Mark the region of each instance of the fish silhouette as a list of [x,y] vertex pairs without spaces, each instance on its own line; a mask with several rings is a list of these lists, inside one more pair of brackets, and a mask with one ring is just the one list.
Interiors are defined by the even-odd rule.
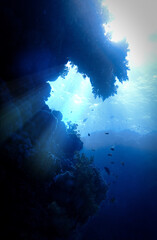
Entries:
[[110,175],[110,171],[108,167],[104,167],[104,168],[108,175]]
[[88,118],[86,118],[82,121],[85,122],[86,122]]

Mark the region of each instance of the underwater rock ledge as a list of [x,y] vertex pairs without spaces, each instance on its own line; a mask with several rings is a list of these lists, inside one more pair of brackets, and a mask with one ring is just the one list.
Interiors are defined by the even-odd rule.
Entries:
[[75,230],[78,225],[83,224],[96,212],[100,205],[101,201],[105,199],[107,188],[100,175],[99,171],[92,165],[93,159],[88,159],[84,154],[80,155],[79,151],[83,145],[75,131],[72,132],[72,125],[69,133],[65,125],[61,120],[61,114],[56,111],[53,113],[45,106],[32,120],[9,137],[1,147],[1,166],[0,173],[2,186],[1,190],[2,202],[1,214],[3,221],[3,230],[1,233],[4,240],[11,236],[17,239],[54,239],[58,237],[67,237]]

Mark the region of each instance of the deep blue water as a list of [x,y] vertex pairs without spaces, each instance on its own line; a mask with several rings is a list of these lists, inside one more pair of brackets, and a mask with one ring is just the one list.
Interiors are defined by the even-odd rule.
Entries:
[[[140,149],[136,148],[117,145],[114,152],[112,152],[112,157],[107,157],[110,148],[99,148],[94,152],[95,160],[95,165],[100,168],[101,171],[106,180],[110,184],[106,200],[102,205],[96,216],[91,218],[82,230],[82,239],[101,240],[105,239],[110,240],[130,240],[149,239],[153,240],[157,239],[157,230],[156,232],[157,224],[157,151]],[[109,176],[104,170],[104,166],[106,166],[110,169],[111,173]],[[92,155],[90,150],[84,149],[87,155]],[[114,160],[114,164],[109,163]],[[124,161],[124,166],[120,163]]]

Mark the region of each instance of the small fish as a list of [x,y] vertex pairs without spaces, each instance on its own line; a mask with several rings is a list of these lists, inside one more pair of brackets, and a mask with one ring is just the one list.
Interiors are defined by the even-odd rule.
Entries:
[[95,149],[92,149],[92,151],[95,151]]
[[108,135],[110,133],[107,132],[104,134]]
[[85,122],[86,122],[88,118],[86,118],[82,121]]
[[108,175],[110,175],[110,171],[108,167],[104,167],[104,168]]
[[114,147],[109,148],[113,151],[115,150]]
[[72,112],[73,111],[69,112],[72,113]]
[[111,152],[110,154],[109,152],[108,156],[112,156]]
[[121,165],[124,166],[126,164],[123,162],[121,162]]
[[90,136],[90,133],[88,133],[88,136]]
[[115,197],[112,197],[110,200],[111,203],[114,203],[115,201]]
[[93,111],[94,111],[94,109],[90,110]]
[[114,161],[111,161],[111,164],[114,164]]

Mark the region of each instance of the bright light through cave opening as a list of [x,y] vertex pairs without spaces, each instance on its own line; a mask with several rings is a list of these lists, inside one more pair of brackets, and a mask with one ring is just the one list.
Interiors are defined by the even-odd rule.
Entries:
[[[67,68],[68,66],[68,73],[66,77],[64,78],[60,77],[54,82],[48,82],[51,86],[52,90],[51,92],[51,96],[46,103],[52,110],[54,105],[55,106],[54,110],[58,110],[62,112],[63,116],[63,120],[66,124],[69,120],[70,122],[79,124],[79,126],[85,125],[84,121],[83,123],[83,118],[88,118],[90,114],[90,110],[92,107],[91,98],[93,94],[92,93],[92,89],[91,85],[90,80],[87,76],[85,77],[77,71],[77,65],[72,65],[69,61],[66,65]],[[93,107],[95,107],[94,104]]]
[[[133,72],[130,72],[130,80],[121,84],[117,79],[116,85],[118,85],[118,90],[117,95],[109,97],[103,102],[101,98],[95,98],[92,92],[92,88],[90,80],[87,76],[85,77],[77,71],[77,66],[73,65],[69,62],[66,66],[68,67],[68,72],[67,76],[63,78],[60,76],[57,81],[49,82],[52,88],[51,95],[46,103],[50,109],[55,110],[61,111],[63,115],[63,121],[66,123],[70,121],[74,123],[78,124],[78,129],[82,137],[86,136],[90,133],[100,131],[122,131],[126,129],[143,134],[151,131],[155,129],[156,123],[155,125],[156,120],[151,118],[151,112],[150,103],[152,106],[152,101],[147,98],[147,90],[152,91],[152,86],[150,81],[150,86],[144,89],[147,79],[139,77],[137,73]],[[142,87],[142,91],[146,90],[146,94],[141,94],[141,85]]]
[[[66,66],[68,69],[68,73],[65,78],[59,77],[55,82],[49,82],[52,88],[51,95],[47,102],[46,102],[50,109],[55,110],[61,111],[63,115],[63,121],[66,123],[70,121],[74,123],[78,124],[78,129],[82,137],[87,135],[92,132],[105,130],[106,131],[118,131],[126,129],[131,129],[135,131],[140,131],[144,132],[142,128],[138,128],[136,123],[138,119],[136,119],[134,114],[139,106],[132,108],[132,95],[135,91],[134,87],[130,82],[122,84],[117,80],[116,84],[119,86],[118,91],[119,94],[116,95],[107,99],[103,102],[101,98],[95,98],[92,92],[92,88],[90,80],[87,76],[85,77],[77,71],[77,66],[72,65],[69,61]],[[130,109],[128,107],[130,103]],[[136,89],[137,95],[138,93]]]
[[111,17],[110,16],[111,21],[105,26],[105,32],[111,34],[111,40],[116,42],[121,40],[125,38],[129,44],[130,51],[128,55],[129,64],[136,67],[145,64],[151,57],[150,53],[155,57],[156,50],[155,41],[153,44],[150,40],[151,36],[155,36],[156,30],[157,30],[156,25],[156,1],[152,0],[146,0],[143,5],[143,0],[134,1],[124,0],[103,0],[103,5],[107,7],[110,13]]

